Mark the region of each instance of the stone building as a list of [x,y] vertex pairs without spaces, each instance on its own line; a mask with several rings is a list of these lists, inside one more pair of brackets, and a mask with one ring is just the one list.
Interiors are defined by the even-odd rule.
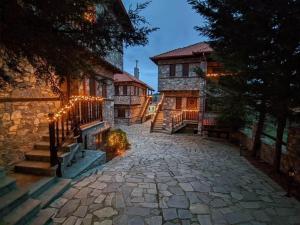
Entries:
[[148,108],[151,102],[151,96],[153,89],[145,83],[139,79],[137,67],[135,69],[135,77],[127,73],[120,73],[114,75],[115,89],[115,122],[117,123],[129,125],[136,123],[142,123],[147,120],[148,112]]
[[[82,79],[73,79],[67,76],[65,82],[59,87],[63,92],[67,100],[62,101],[57,94],[53,93],[49,83],[42,81],[37,81],[34,74],[35,69],[25,59],[18,64],[23,71],[16,86],[9,86],[0,91],[0,166],[8,170],[14,169],[20,172],[46,175],[53,174],[53,165],[51,165],[51,155],[49,149],[51,144],[49,130],[49,121],[53,121],[48,115],[54,116],[53,124],[56,129],[57,133],[53,133],[57,138],[54,143],[55,147],[62,146],[64,141],[69,145],[63,152],[58,151],[58,156],[61,160],[62,168],[66,167],[72,160],[74,147],[69,147],[76,142],[72,136],[75,125],[80,125],[83,145],[87,149],[97,149],[103,140],[103,135],[108,129],[114,125],[114,74],[118,73],[122,73],[123,65],[123,52],[116,51],[111,53],[105,58],[98,58],[97,62],[93,62],[94,66],[93,75],[88,74],[84,75]],[[132,25],[124,6],[121,0],[117,0],[110,12],[116,16],[116,22],[121,21],[120,25],[121,29],[133,29]],[[10,71],[0,55],[0,65],[8,75],[14,76],[14,72]],[[55,84],[55,75],[53,78]]]
[[207,43],[203,42],[174,50],[154,56],[150,59],[158,66],[158,90],[162,96],[152,123],[151,131],[172,133],[186,126],[190,126],[194,127],[195,131],[201,132],[203,123],[213,123],[214,115],[206,112],[205,107],[205,93],[206,78],[219,76],[222,72],[221,65],[213,60],[211,56],[213,51]]

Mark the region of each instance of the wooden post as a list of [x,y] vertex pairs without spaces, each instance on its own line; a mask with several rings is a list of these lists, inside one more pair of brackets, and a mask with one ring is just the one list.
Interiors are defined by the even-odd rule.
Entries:
[[57,163],[57,148],[55,144],[56,140],[55,142],[55,121],[53,121],[54,114],[52,113],[51,113],[47,116],[49,116],[49,121],[50,119],[49,126],[49,130],[50,148],[50,162],[51,166],[55,166]]

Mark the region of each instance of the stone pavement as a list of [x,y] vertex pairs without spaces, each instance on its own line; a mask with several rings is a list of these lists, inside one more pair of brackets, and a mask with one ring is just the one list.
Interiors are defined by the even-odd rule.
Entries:
[[162,225],[180,224],[185,225],[226,225],[230,224],[249,225],[293,225],[300,224],[300,203],[292,198],[287,198],[281,188],[264,175],[251,166],[240,156],[237,148],[221,141],[213,141],[204,139],[198,136],[184,135],[171,135],[155,133],[149,133],[149,123],[142,125],[124,126],[120,127],[127,132],[132,145],[130,150],[123,156],[110,161],[105,167],[78,181],[60,198],[50,205],[58,210],[54,218],[55,224],[72,225]]

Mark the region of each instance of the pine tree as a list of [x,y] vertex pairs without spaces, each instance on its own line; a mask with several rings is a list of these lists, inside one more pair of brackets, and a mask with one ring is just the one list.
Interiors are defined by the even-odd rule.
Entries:
[[[49,1],[29,0],[3,0],[0,4],[0,32],[1,36],[0,41],[1,57],[8,68],[16,71],[21,77],[22,73],[18,64],[21,59],[26,59],[36,69],[35,73],[38,79],[48,79],[53,72],[63,80],[65,76],[69,75],[77,77],[81,74],[93,74],[93,64],[97,64],[100,58],[107,56],[111,52],[123,50],[123,42],[126,46],[141,45],[146,45],[148,42],[148,35],[157,29],[149,26],[145,18],[140,15],[141,10],[145,9],[150,2],[139,4],[134,8],[130,8],[128,14],[124,13],[121,5],[116,3],[121,0],[77,0],[73,1],[65,0],[53,0]],[[14,84],[15,77],[8,76],[4,71],[3,65],[0,69],[0,85]]]
[[249,1],[233,0],[188,0],[192,7],[206,19],[207,23],[195,29],[207,36],[212,40],[211,44],[220,60],[224,63],[225,67],[235,76],[242,80],[244,85],[240,87],[232,86],[231,88],[247,96],[249,105],[254,105],[259,112],[259,119],[253,148],[255,156],[260,145],[260,138],[262,131],[266,112],[273,114],[277,119],[278,124],[277,129],[276,146],[274,162],[274,168],[279,172],[283,133],[289,113],[289,108],[299,104],[299,89],[300,33],[300,2],[292,0],[266,0],[262,1],[258,0]]

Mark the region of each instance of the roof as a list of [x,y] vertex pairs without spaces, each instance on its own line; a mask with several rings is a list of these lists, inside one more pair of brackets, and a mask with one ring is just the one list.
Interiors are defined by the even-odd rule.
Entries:
[[113,8],[113,10],[115,14],[116,15],[119,22],[124,29],[129,31],[132,32],[134,31],[134,28],[129,16],[123,3],[122,0],[114,0],[112,4]]
[[154,56],[150,58],[153,62],[157,63],[158,60],[165,59],[179,58],[190,57],[201,54],[202,53],[209,53],[213,52],[213,49],[208,45],[210,44],[203,42],[199,42],[201,43],[198,43],[184,47],[173,50]]
[[154,89],[142,81],[136,78],[132,75],[128,73],[124,72],[123,73],[119,73],[114,75],[114,81],[117,82],[133,82],[138,83],[142,85],[147,87],[149,89],[154,91]]

